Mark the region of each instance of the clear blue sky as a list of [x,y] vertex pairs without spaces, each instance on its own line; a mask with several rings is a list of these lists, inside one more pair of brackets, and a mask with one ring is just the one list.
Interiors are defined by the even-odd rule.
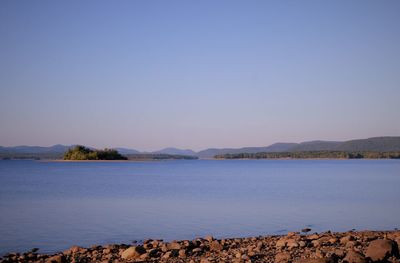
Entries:
[[2,0],[0,6],[0,146],[22,145],[82,144],[98,147],[130,147],[142,150],[152,150],[170,146],[197,149],[218,147],[262,146],[277,142],[297,142],[316,139],[339,140],[385,135],[400,135],[400,1],[154,1],[25,1]]

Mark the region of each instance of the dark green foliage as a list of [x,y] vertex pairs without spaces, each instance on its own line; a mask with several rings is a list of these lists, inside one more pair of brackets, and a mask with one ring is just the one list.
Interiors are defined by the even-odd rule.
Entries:
[[400,159],[400,152],[369,152],[365,151],[357,152],[333,151],[304,151],[302,152],[271,152],[249,153],[227,154],[214,156],[214,158],[219,159],[286,159],[317,159],[321,158],[330,159]]
[[69,149],[64,155],[64,160],[126,160],[128,159],[124,156],[118,153],[118,151],[111,149],[97,150],[93,150],[83,146],[79,145]]

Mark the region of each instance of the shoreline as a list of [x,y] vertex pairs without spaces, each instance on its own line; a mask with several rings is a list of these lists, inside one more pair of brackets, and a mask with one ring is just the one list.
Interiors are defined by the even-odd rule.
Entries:
[[[0,262],[55,262],[59,263],[68,262],[187,262],[194,263],[231,262],[274,262],[281,263],[285,262],[302,263],[308,262],[312,263],[345,262],[351,263],[376,262],[400,262],[400,230],[384,231],[372,231],[366,230],[362,231],[332,232],[328,231],[319,233],[290,232],[285,235],[273,235],[252,237],[217,239],[210,236],[188,240],[165,242],[161,240],[145,240],[142,245],[137,243],[129,244],[111,244],[102,246],[96,245],[86,248],[74,246],[62,252],[51,254],[40,254],[36,248],[24,253],[10,253],[0,258]],[[312,229],[304,229],[306,232]]]

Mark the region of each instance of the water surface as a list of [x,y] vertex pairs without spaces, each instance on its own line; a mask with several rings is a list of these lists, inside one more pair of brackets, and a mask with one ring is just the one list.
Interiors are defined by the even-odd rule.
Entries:
[[400,227],[400,160],[226,160],[222,161],[206,160],[180,160],[155,162],[51,162],[29,161],[0,161],[0,253],[25,250],[38,246],[42,252],[53,252],[63,250],[73,245],[89,246],[93,244],[124,243],[148,238],[177,239],[189,239],[210,234],[220,238],[285,233],[309,226],[316,231],[345,231],[351,229],[366,229],[387,230]]

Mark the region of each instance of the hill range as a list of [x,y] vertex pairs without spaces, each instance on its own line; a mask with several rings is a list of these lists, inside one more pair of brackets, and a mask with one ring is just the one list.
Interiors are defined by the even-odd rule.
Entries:
[[[400,151],[400,136],[383,136],[364,139],[360,139],[345,141],[323,141],[319,140],[297,143],[275,143],[271,145],[262,147],[225,148],[209,148],[198,152],[188,149],[180,149],[171,147],[156,151],[150,152],[142,152],[134,149],[124,148],[113,148],[124,155],[147,154],[160,154],[173,155],[194,156],[205,159],[212,158],[216,155],[244,153],[275,152],[294,152],[317,151],[364,151],[389,152]],[[4,147],[0,146],[0,157],[4,157],[43,158],[53,159],[62,157],[63,153],[75,145],[62,145],[58,144],[50,147],[32,146],[26,146]]]

